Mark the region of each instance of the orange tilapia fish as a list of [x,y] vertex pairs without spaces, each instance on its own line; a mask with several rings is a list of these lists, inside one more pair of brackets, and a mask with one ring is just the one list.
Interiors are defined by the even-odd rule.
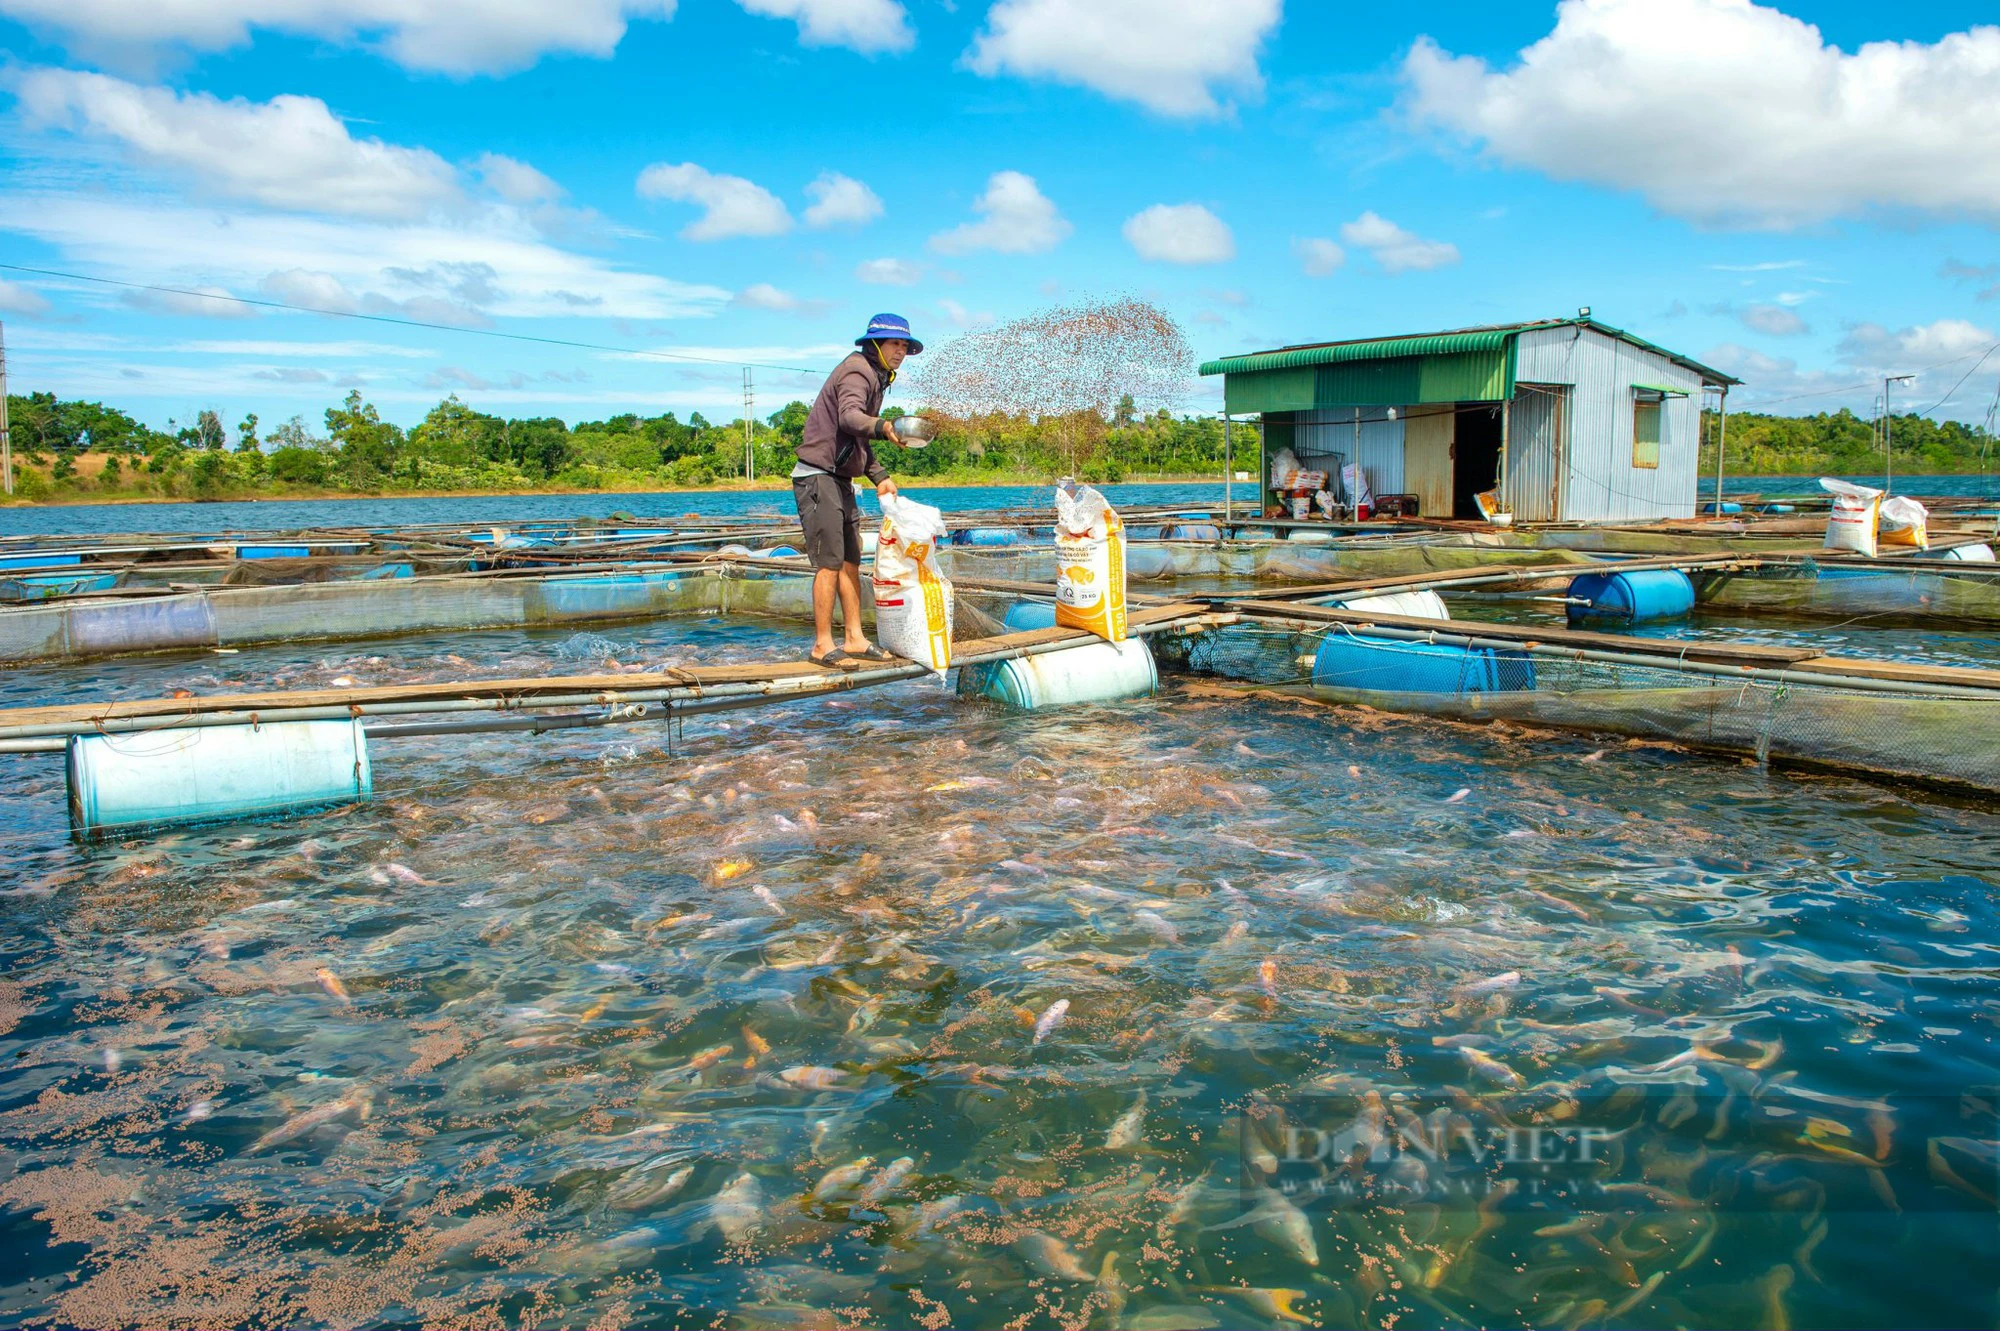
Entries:
[[314,974],[320,988],[330,997],[334,999],[343,1007],[353,1007],[353,1001],[349,992],[339,977],[329,968],[321,967]]

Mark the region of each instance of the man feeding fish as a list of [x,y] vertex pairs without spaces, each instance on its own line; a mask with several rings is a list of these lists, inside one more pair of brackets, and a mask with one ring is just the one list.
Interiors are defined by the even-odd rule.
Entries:
[[[896,485],[875,455],[873,441],[880,438],[903,447],[921,446],[928,436],[904,440],[893,421],[880,415],[883,399],[905,359],[924,350],[903,316],[885,313],[872,317],[856,348],[829,374],[805,421],[792,479],[806,553],[815,570],[812,594],[815,636],[809,659],[815,664],[848,670],[895,659],[868,640],[861,622],[860,578],[861,536],[854,480],[866,475],[882,498],[896,495]],[[836,598],[843,614],[843,639],[836,644],[831,626]]]

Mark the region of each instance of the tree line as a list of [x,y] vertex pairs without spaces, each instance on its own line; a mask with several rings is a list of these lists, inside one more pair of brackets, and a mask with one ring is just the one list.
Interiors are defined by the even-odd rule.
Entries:
[[[213,498],[341,492],[384,493],[682,489],[789,475],[809,408],[796,400],[762,420],[711,422],[695,411],[682,422],[673,411],[649,417],[631,413],[571,425],[558,417],[508,418],[479,411],[452,395],[409,430],[382,418],[378,408],[354,390],[316,426],[298,415],[267,430],[254,413],[228,427],[220,410],[202,409],[191,422],[154,430],[114,407],[39,393],[8,398],[21,498],[113,497]],[[922,450],[880,449],[883,462],[899,476],[943,483],[1041,482],[1073,471],[1103,483],[1134,475],[1217,475],[1225,455],[1222,425],[1215,419],[1136,411],[1129,397],[1083,432],[1067,417],[987,414],[971,422],[947,422],[938,439]],[[1237,425],[1232,439],[1239,469],[1257,450],[1256,428]],[[1096,442],[1080,456],[1074,442],[1081,435]]]
[[[1859,416],[1845,409],[1799,417],[1733,412],[1727,416],[1724,457],[1727,473],[1737,475],[1857,475],[1882,474],[1885,454],[1880,421]],[[1957,421],[1939,421],[1915,414],[1893,416],[1889,422],[1895,474],[1977,474],[1994,465],[1994,437],[1989,431]],[[1713,475],[1718,421],[1713,412],[1703,413],[1700,474]]]

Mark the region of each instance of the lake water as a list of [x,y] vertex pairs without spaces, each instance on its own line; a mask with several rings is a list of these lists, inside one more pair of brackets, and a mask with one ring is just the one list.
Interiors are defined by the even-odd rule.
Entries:
[[[662,728],[378,741],[374,800],[323,813],[85,845],[67,836],[60,760],[0,756],[0,1324],[122,1326],[495,1324],[717,1326],[1951,1327],[1994,1320],[1998,823],[1987,808],[1638,744],[1439,724],[1214,692],[1172,677],[1159,697],[1114,706],[1016,714],[927,683]],[[141,659],[0,673],[1,703],[762,659],[798,648],[798,626],[708,618],[582,634],[502,632]]]
[[[792,515],[790,495],[784,491],[692,492],[586,495],[483,496],[451,498],[419,496],[359,499],[53,506],[38,508],[0,508],[0,535],[209,532],[295,529],[303,527],[380,527],[455,522],[504,524],[628,513],[644,521],[664,521],[690,513],[712,516]],[[912,485],[904,492],[948,512],[1005,508],[1052,509],[1050,487],[1020,486],[925,488]],[[1224,498],[1221,482],[1109,485],[1101,488],[1115,505],[1218,505]],[[1908,477],[1903,493],[1946,496],[2000,496],[2000,479],[1977,476]],[[1821,494],[1813,477],[1743,477],[1726,480],[1725,494]],[[1233,487],[1238,504],[1254,498],[1250,485]],[[1880,484],[1880,478],[1854,477],[1861,483]],[[1703,482],[1701,496],[1711,496],[1710,482]],[[864,509],[875,511],[872,499],[864,498]]]

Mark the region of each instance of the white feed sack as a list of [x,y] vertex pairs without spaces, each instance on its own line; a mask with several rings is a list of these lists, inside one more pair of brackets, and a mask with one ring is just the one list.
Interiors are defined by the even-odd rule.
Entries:
[[1826,550],[1848,551],[1872,557],[1876,555],[1882,491],[1861,486],[1833,478],[1822,477],[1819,485],[1833,497],[1824,546]]
[[883,649],[942,673],[949,667],[953,626],[953,587],[938,569],[935,552],[947,529],[940,509],[889,494],[880,500],[884,516],[877,546],[872,582],[878,639]]

